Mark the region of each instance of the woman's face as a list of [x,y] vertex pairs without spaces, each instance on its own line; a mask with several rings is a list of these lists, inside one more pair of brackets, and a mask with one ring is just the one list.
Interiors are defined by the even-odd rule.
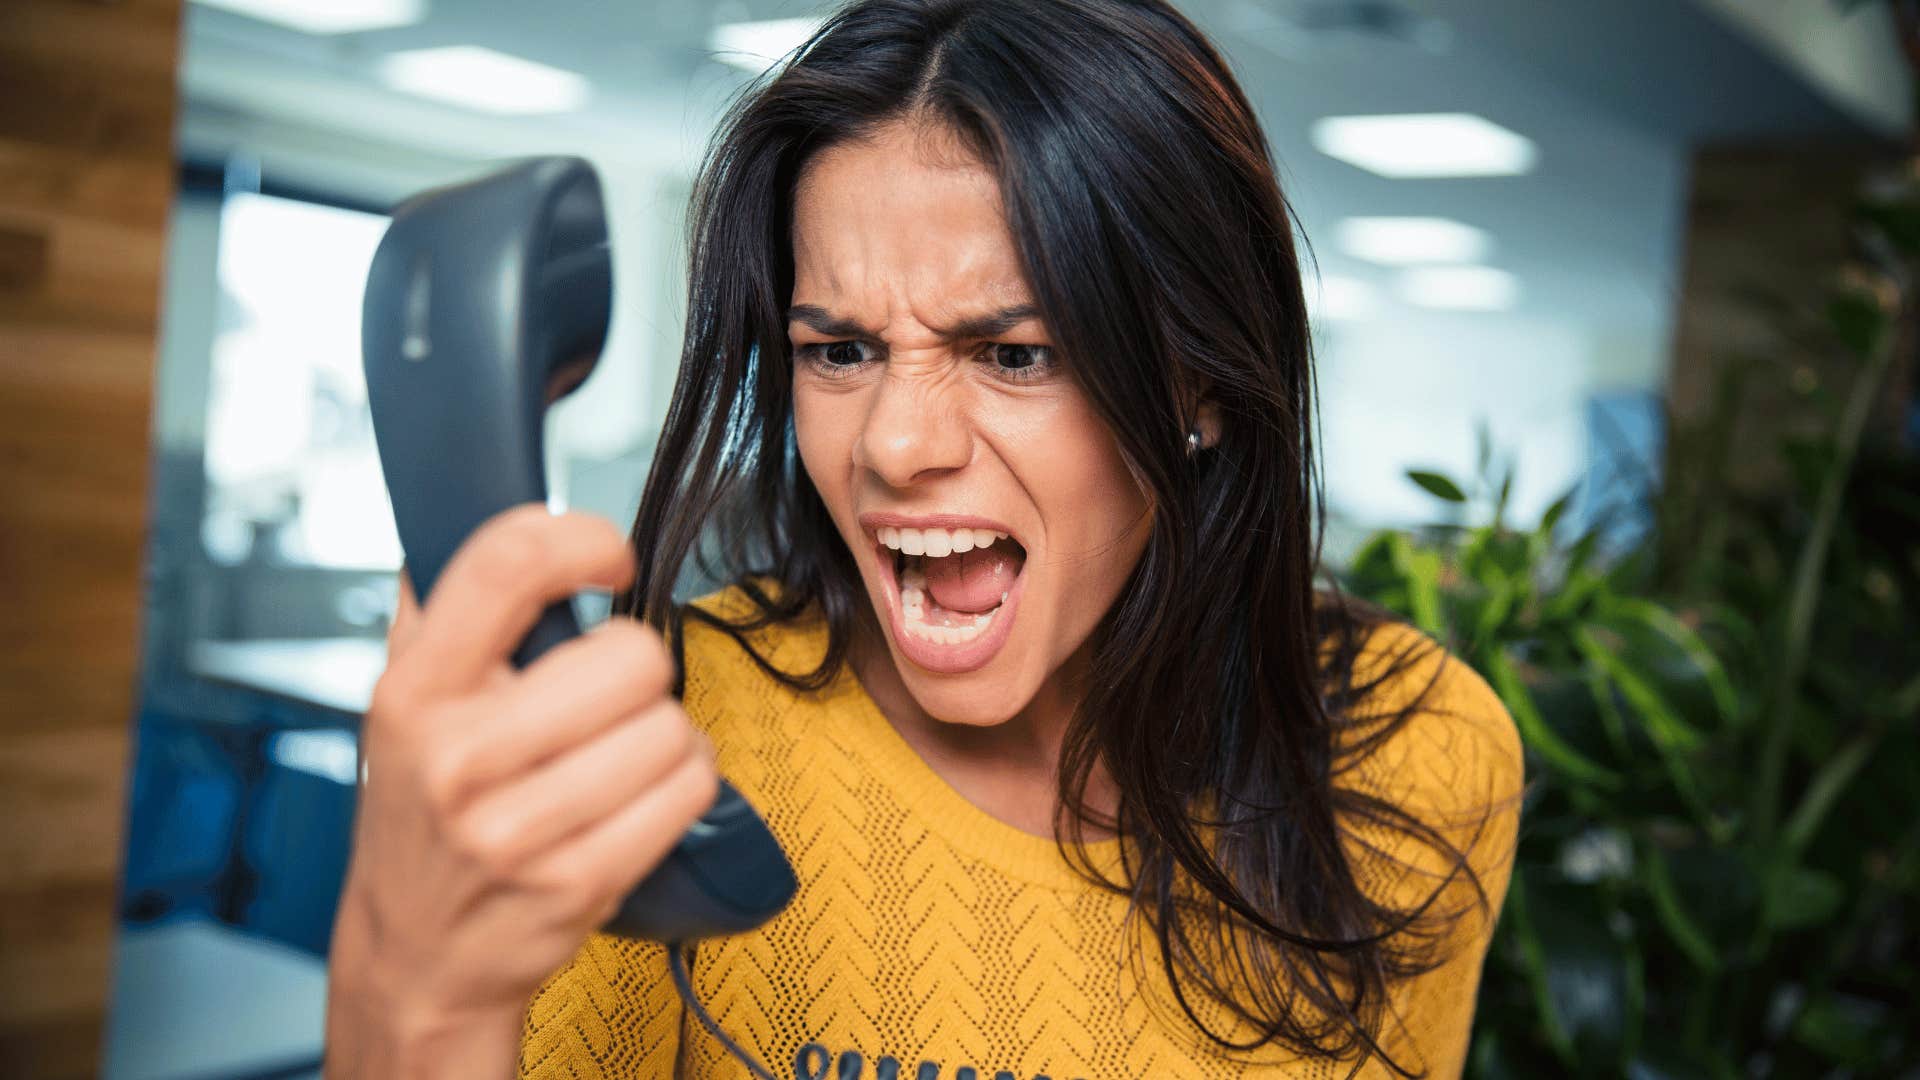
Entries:
[[1148,502],[1123,460],[1113,436],[1077,386],[1037,314],[1001,207],[995,175],[944,133],[896,122],[867,141],[838,145],[811,158],[798,181],[793,219],[795,279],[788,324],[793,351],[795,424],[803,464],[855,558],[901,680],[923,710],[942,721],[995,725],[1021,712],[1083,644],[1114,601],[1142,553],[1148,533]]

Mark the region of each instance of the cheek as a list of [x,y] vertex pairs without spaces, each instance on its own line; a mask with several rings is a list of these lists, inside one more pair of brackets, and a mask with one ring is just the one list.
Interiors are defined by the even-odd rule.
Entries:
[[[1076,400],[1059,407],[1018,446],[1020,482],[1033,497],[1044,522],[1052,557],[1074,582],[1073,594],[1099,603],[1126,578],[1145,543],[1148,502],[1111,432],[1085,402]],[[1089,586],[1102,597],[1085,595]]]
[[848,487],[853,447],[858,434],[858,410],[850,395],[825,393],[808,389],[803,381],[796,381],[794,392],[794,418],[796,442],[804,469],[832,512],[843,510]]
[[[1085,549],[1108,549],[1117,543],[1125,551],[1124,540],[1141,521],[1148,503],[1111,432],[1093,416],[1085,416],[1063,431],[1062,444],[1049,459],[1062,477],[1071,477],[1071,483],[1062,486],[1062,503],[1054,511],[1080,523],[1071,529]],[[1121,577],[1131,566],[1121,559],[1099,559],[1101,566],[1120,565]]]

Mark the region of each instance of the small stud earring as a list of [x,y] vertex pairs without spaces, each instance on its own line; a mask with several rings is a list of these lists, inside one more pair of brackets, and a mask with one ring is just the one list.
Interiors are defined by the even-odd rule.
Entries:
[[1200,447],[1201,443],[1201,433],[1196,429],[1189,432],[1187,438],[1187,452],[1190,457],[1194,455]]

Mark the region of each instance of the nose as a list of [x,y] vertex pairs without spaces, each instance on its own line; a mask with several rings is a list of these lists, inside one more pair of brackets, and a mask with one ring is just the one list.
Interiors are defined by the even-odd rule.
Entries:
[[856,447],[857,463],[894,488],[908,488],[964,467],[970,454],[970,439],[964,413],[939,384],[939,378],[925,375],[902,375],[890,370],[880,379]]

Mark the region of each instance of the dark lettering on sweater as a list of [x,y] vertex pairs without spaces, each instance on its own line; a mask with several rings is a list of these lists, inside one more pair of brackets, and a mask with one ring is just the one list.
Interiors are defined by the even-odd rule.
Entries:
[[[842,1051],[837,1057],[820,1043],[808,1043],[797,1052],[793,1064],[793,1080],[864,1080],[868,1075],[864,1055],[852,1050]],[[873,1061],[873,1080],[942,1080],[940,1063],[922,1060],[909,1076],[901,1062],[891,1055],[883,1055]],[[973,1065],[961,1065],[951,1075],[952,1080],[981,1080],[981,1073]],[[992,1073],[992,1080],[1020,1080],[1013,1072],[1002,1070]],[[1052,1080],[1047,1074],[1034,1074],[1030,1080]]]

